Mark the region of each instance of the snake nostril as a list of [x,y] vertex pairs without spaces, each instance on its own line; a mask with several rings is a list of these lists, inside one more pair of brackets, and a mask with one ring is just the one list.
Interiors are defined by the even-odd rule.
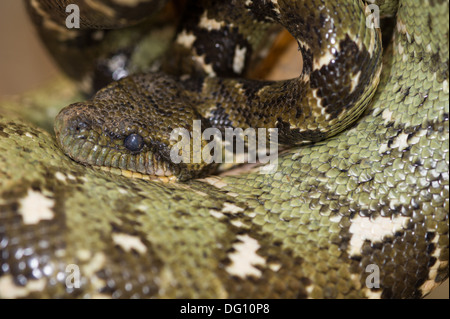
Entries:
[[76,121],[74,127],[75,125],[75,131],[78,132],[79,132],[87,128],[88,126],[86,122],[80,121]]

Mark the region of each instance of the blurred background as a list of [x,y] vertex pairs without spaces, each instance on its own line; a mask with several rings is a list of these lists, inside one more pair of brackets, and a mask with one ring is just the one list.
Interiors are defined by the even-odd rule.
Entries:
[[6,95],[20,93],[37,87],[47,80],[51,79],[58,71],[56,66],[52,61],[40,43],[26,14],[23,1],[13,0],[0,0],[0,68],[1,72],[0,79],[0,97]]
[[[37,88],[49,80],[58,73],[58,69],[40,43],[38,38],[28,18],[22,1],[14,0],[0,0],[0,68],[1,72],[0,79],[0,99],[6,96],[21,93],[31,89]],[[292,67],[292,63],[282,65],[270,78],[288,78],[297,74],[298,67]],[[427,297],[427,299],[433,298],[446,299],[450,298],[448,280]],[[284,56],[284,60],[298,61],[298,53],[295,47]]]

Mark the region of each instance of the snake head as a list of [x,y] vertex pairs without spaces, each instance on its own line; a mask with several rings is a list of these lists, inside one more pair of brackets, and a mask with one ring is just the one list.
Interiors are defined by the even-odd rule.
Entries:
[[167,76],[149,75],[143,75],[125,79],[113,83],[101,90],[89,101],[70,105],[62,110],[55,119],[55,131],[58,142],[63,151],[71,158],[77,162],[121,174],[127,176],[148,179],[157,179],[165,181],[174,179],[185,180],[195,177],[198,173],[202,172],[203,164],[180,163],[176,164],[172,162],[170,154],[171,148],[178,141],[172,141],[170,137],[173,130],[182,127],[191,131],[192,119],[201,118],[189,105],[191,102],[189,98],[181,94],[176,82]]

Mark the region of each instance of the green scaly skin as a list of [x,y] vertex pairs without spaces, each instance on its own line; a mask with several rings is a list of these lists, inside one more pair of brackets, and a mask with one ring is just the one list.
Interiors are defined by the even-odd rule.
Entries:
[[[372,104],[352,128],[322,142],[293,149],[279,158],[279,172],[272,175],[253,173],[168,184],[131,179],[85,167],[72,161],[58,148],[55,138],[41,129],[11,115],[12,103],[2,104],[0,123],[0,297],[74,297],[259,298],[365,298],[369,297],[400,298],[421,297],[448,277],[449,145],[448,33],[449,1],[401,1],[392,49],[386,52],[381,80]],[[69,264],[79,265],[81,273],[81,288],[67,289],[65,284],[66,268]],[[371,289],[366,286],[366,265],[376,264],[380,271],[380,289]],[[35,96],[38,105],[44,105],[49,96]]]

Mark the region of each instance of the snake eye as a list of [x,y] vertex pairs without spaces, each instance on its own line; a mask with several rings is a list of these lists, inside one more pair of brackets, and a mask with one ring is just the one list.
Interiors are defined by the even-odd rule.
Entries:
[[137,134],[130,134],[124,141],[124,146],[129,150],[132,152],[138,152],[142,149],[144,145],[144,142],[143,137]]

